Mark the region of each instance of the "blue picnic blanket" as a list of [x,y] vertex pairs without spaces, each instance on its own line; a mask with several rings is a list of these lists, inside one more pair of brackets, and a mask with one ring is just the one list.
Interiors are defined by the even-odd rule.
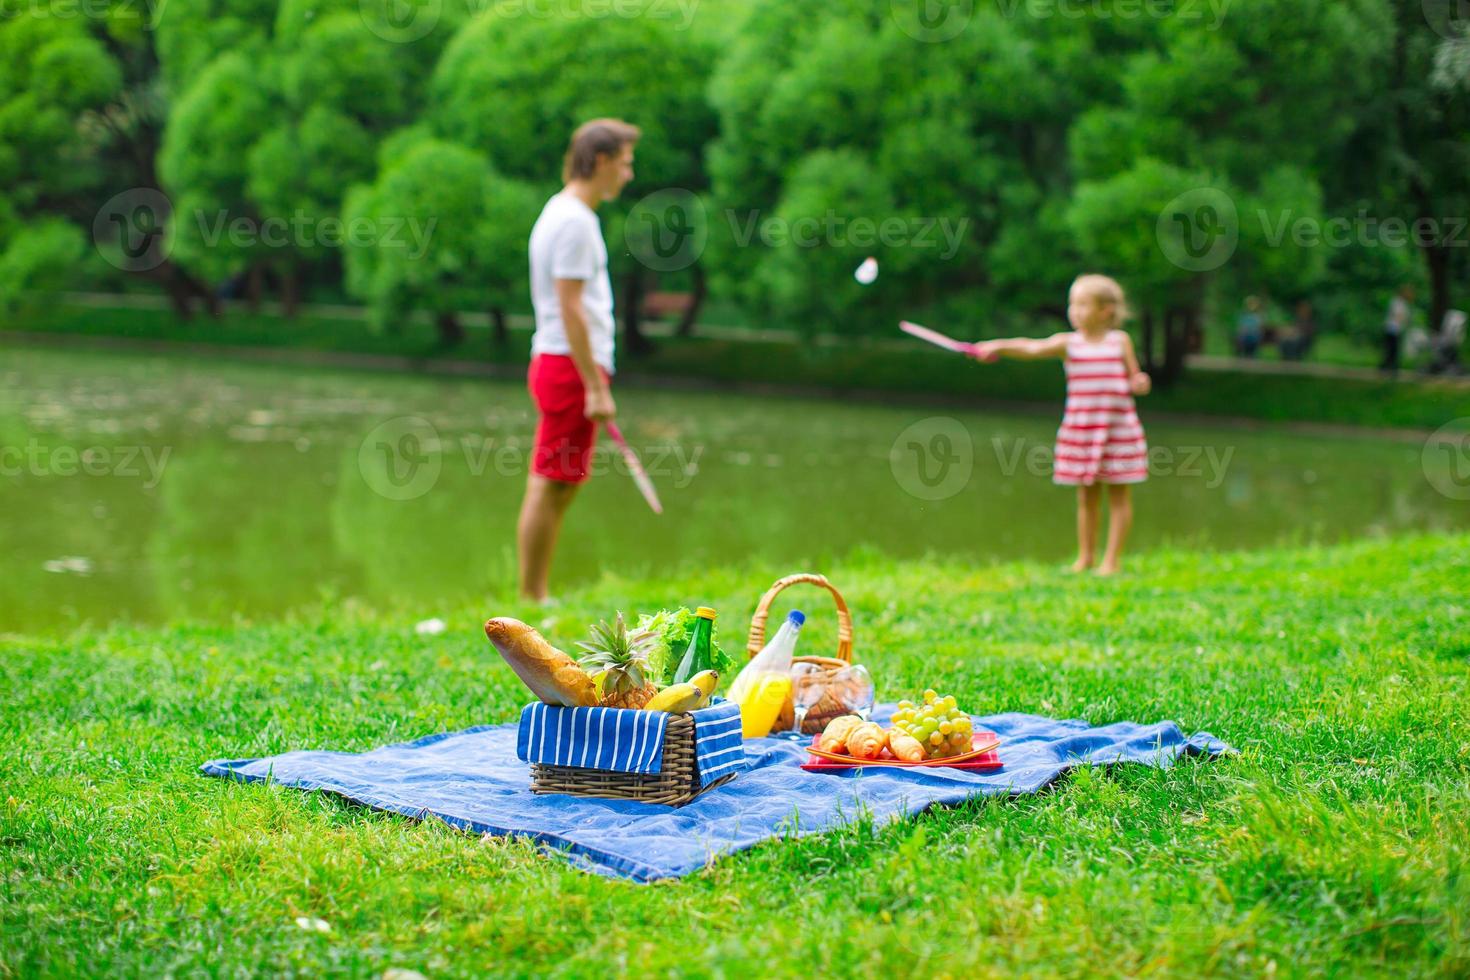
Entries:
[[[992,771],[872,769],[836,774],[801,771],[811,736],[755,739],[744,742],[748,770],[683,807],[530,793],[528,765],[516,758],[517,724],[482,726],[361,753],[298,751],[262,759],[214,760],[200,767],[206,775],[330,792],[371,807],[415,818],[435,817],[455,827],[476,833],[528,836],[585,870],[642,882],[691,874],[726,854],[748,849],[772,837],[816,835],[855,821],[865,813],[880,825],[940,804],[954,804],[976,796],[1030,794],[1043,789],[1074,765],[1131,763],[1167,767],[1182,755],[1214,756],[1234,750],[1206,732],[1186,737],[1172,721],[1143,725],[1125,721],[1093,728],[1086,722],[1010,713],[975,717],[975,727],[999,734],[1002,769]],[[884,722],[894,707],[885,704],[874,715]]]
[[[645,774],[662,772],[665,731],[672,716],[666,712],[593,707],[564,707],[535,702],[523,707],[517,735],[516,757],[524,762]],[[694,743],[701,788],[745,768],[740,709],[735,703],[715,697],[710,706],[689,713],[694,725]]]

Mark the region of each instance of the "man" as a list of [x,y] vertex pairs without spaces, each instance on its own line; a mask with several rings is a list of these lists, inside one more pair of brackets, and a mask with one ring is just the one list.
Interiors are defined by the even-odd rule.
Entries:
[[531,290],[536,322],[528,384],[539,413],[531,468],[517,528],[521,593],[537,602],[547,599],[550,564],[563,518],[580,485],[586,480],[598,423],[612,421],[616,410],[609,386],[614,369],[613,299],[606,248],[596,210],[602,202],[615,200],[633,176],[633,155],[641,130],[618,119],[597,119],[584,124],[573,134],[563,165],[564,188],[547,202],[530,235]]
[[1395,373],[1399,370],[1402,338],[1410,323],[1415,292],[1413,285],[1405,283],[1391,301],[1385,319],[1383,336],[1384,346],[1384,356],[1379,366],[1384,372]]

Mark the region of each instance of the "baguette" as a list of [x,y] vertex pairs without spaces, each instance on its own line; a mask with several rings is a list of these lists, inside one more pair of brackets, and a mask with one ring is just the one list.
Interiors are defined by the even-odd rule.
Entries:
[[566,654],[554,647],[534,628],[516,619],[501,617],[488,620],[485,625],[486,634],[499,653],[531,691],[545,704],[563,706],[594,706],[600,703],[594,684],[589,675]]

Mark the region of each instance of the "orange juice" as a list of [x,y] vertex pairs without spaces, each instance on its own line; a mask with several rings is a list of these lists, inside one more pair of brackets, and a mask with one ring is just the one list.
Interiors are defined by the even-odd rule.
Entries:
[[750,687],[743,700],[739,702],[742,720],[742,733],[744,738],[759,738],[769,734],[784,704],[792,693],[792,680],[789,674],[772,672],[760,675]]

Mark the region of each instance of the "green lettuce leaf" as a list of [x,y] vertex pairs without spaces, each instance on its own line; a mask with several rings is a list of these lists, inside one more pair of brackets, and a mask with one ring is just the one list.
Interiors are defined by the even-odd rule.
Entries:
[[[650,646],[648,675],[657,686],[666,686],[673,682],[673,676],[689,644],[695,618],[693,610],[683,607],[640,615],[635,630],[651,629],[658,637],[658,641]],[[718,619],[712,631],[711,651],[715,669],[720,675],[722,686],[733,680],[736,665],[734,659],[724,651],[719,642]]]

